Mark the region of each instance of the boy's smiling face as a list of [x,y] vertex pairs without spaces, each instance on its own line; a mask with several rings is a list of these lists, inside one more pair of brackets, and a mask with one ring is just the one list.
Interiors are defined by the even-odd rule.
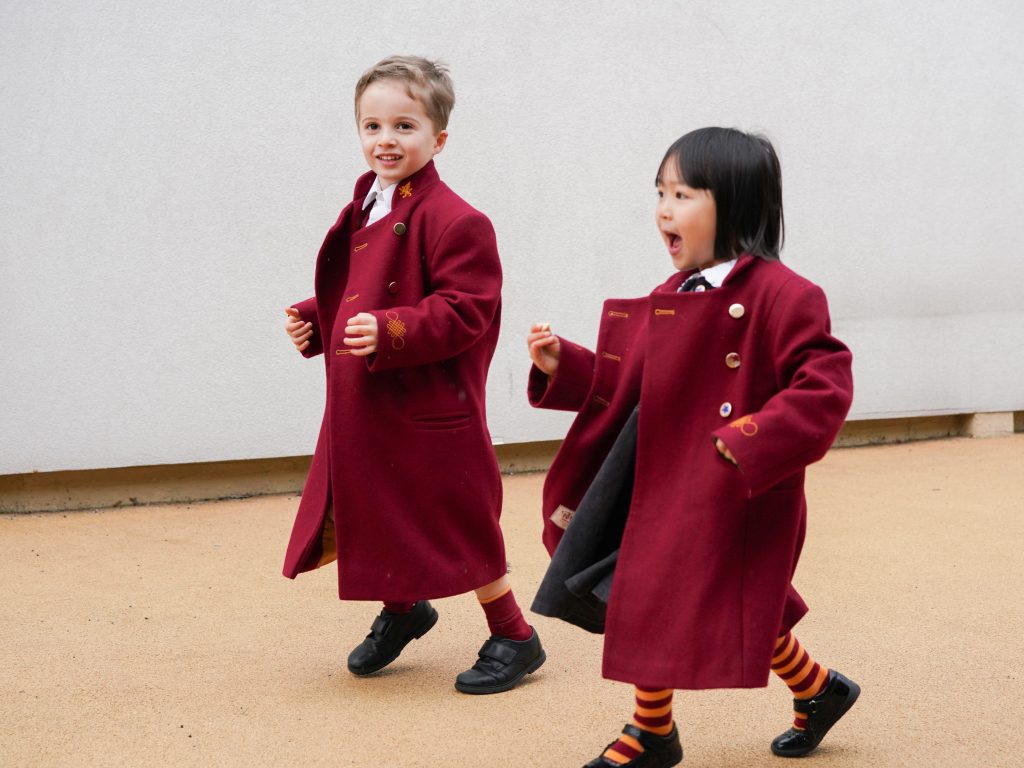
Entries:
[[671,158],[662,169],[657,183],[658,199],[656,210],[656,222],[677,271],[708,267],[715,262],[715,242],[717,217],[715,200],[710,190],[690,188],[680,177],[675,160]]
[[390,78],[371,83],[360,97],[358,107],[358,129],[364,155],[369,168],[378,175],[382,189],[415,174],[443,149],[448,135],[445,130],[437,133],[421,102],[408,94],[405,83]]

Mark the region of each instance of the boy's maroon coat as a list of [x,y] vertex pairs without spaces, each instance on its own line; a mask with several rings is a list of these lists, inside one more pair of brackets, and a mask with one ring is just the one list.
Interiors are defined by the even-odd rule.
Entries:
[[[501,272],[493,229],[488,219],[456,195],[439,178],[432,162],[397,186],[390,215],[362,229],[362,203],[375,177],[371,172],[357,180],[353,199],[326,236],[317,260],[314,297],[295,305],[303,319],[313,323],[314,334],[304,356],[324,355],[327,378],[326,411],[285,558],[284,574],[291,578],[318,565],[324,517],[333,499],[337,540],[339,593],[342,599],[411,600],[460,594],[498,579],[507,569],[500,527],[501,481],[485,418],[485,381],[499,332]],[[375,314],[379,327],[378,351],[370,357],[353,356],[344,341],[346,321],[361,311]]]
[[[825,455],[843,422],[852,398],[851,354],[832,334],[824,292],[779,263],[743,255],[720,288],[702,293],[676,293],[686,275],[677,273],[645,298],[605,301],[595,353],[562,339],[560,366],[552,381],[534,366],[528,395],[534,406],[580,411],[545,479],[543,503],[545,545],[553,553],[563,531],[551,518],[562,520],[576,508],[634,406],[640,402],[634,491],[608,606],[603,663],[604,677],[652,687],[686,689],[765,686],[775,639],[794,625],[808,609],[790,583],[805,533],[804,467]],[[737,458],[738,468],[724,459],[715,448],[719,437]]]

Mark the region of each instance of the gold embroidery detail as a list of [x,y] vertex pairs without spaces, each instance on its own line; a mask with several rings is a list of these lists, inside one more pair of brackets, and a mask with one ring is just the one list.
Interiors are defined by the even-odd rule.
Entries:
[[405,341],[404,337],[406,333],[407,327],[405,323],[399,319],[398,313],[394,311],[387,311],[385,315],[387,322],[385,327],[387,332],[392,338],[391,342],[393,349],[398,350],[404,349]]
[[665,315],[675,315],[675,309],[665,309],[657,308],[653,311],[656,316]]
[[607,352],[602,352],[603,357],[617,362],[621,362],[622,358],[621,356],[617,355]]
[[757,424],[753,421],[753,417],[750,415],[746,415],[729,424],[729,427],[737,429],[745,436],[752,437],[758,434],[759,428]]
[[623,312],[611,310],[608,312],[608,316],[610,317],[629,318],[629,312]]
[[368,246],[368,243],[363,243],[358,245],[354,247],[354,252],[358,252],[364,249]]
[[398,188],[398,190],[402,198],[408,198],[413,194],[411,181]]
[[337,356],[346,355],[351,355],[353,350],[336,349],[336,354]]
[[600,396],[596,396],[592,399],[599,404],[604,405],[602,406],[607,407],[610,405],[609,401]]
[[350,302],[355,300],[358,299],[360,294],[355,294],[344,298],[346,302]]

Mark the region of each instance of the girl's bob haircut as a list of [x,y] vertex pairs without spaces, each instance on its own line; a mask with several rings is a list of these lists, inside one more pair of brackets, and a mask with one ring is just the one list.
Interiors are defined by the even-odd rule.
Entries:
[[688,132],[671,145],[661,162],[656,183],[660,183],[662,172],[668,162],[675,162],[680,178],[689,188],[710,190],[716,203],[716,225],[715,258],[725,261],[746,253],[768,260],[778,260],[784,240],[784,223],[780,163],[771,142],[765,136],[749,134],[732,128],[710,127]]

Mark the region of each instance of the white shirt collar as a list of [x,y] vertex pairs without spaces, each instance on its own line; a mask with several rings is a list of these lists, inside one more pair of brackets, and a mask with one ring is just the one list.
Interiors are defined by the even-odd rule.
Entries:
[[373,203],[377,203],[382,204],[386,208],[385,213],[390,212],[392,205],[392,201],[396,186],[396,184],[391,184],[386,189],[381,189],[379,177],[376,177],[373,184],[364,199],[361,209],[364,210]]
[[737,262],[735,258],[729,261],[721,263],[697,273],[704,277],[710,284],[716,288],[720,287]]

